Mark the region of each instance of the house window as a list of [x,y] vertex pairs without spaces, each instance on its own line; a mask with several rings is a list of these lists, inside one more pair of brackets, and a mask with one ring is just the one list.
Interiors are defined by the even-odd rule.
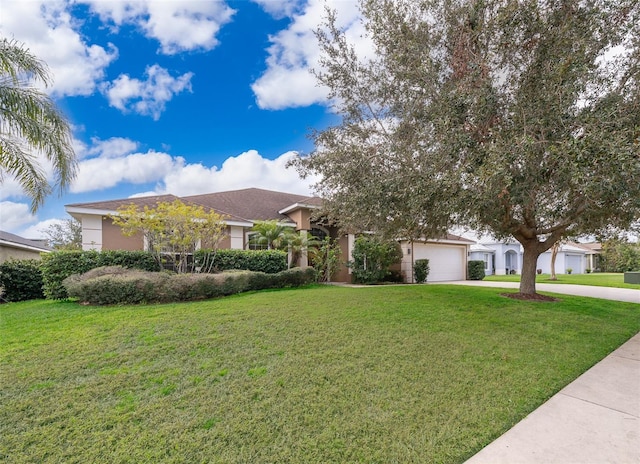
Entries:
[[309,233],[319,241],[323,241],[328,235],[326,231],[316,227],[313,227],[310,231]]
[[483,258],[485,265],[484,264],[485,271],[488,271],[489,269],[489,263],[490,257],[488,253],[484,253]]

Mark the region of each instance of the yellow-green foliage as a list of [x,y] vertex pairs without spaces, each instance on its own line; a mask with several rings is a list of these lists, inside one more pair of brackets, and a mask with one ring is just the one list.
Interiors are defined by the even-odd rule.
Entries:
[[146,240],[147,245],[156,258],[159,264],[163,264],[163,259],[172,263],[175,270],[180,273],[189,271],[192,264],[188,264],[187,257],[193,253],[200,244],[214,249],[225,235],[226,225],[222,216],[213,210],[207,211],[200,205],[186,204],[179,200],[171,202],[159,202],[155,208],[145,207],[141,209],[133,203],[118,209],[117,214],[112,216],[113,223],[121,227],[124,235],[129,236],[141,233]]

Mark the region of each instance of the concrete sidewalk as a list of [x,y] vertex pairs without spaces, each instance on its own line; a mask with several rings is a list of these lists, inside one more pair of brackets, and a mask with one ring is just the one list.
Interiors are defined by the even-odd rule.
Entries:
[[[636,303],[640,303],[640,290],[625,288],[602,287],[582,285],[560,284],[550,284],[536,283],[536,290],[545,292],[556,293],[597,298]],[[448,284],[504,288],[511,288],[515,289],[519,288],[519,283],[515,282],[474,281],[451,281],[449,282],[438,282],[438,284]]]
[[640,463],[640,333],[631,339],[558,393],[511,429],[466,462],[470,464],[500,464],[577,463],[584,464],[595,463],[635,464]]

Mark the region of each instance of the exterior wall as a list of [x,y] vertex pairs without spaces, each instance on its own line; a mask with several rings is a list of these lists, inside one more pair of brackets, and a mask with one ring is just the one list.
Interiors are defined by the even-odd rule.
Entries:
[[338,272],[333,275],[331,280],[335,282],[345,282],[350,283],[352,282],[352,278],[350,270],[346,264],[351,258],[351,251],[349,247],[349,238],[347,235],[343,235],[338,238],[338,242],[340,247],[341,253],[340,260],[343,264],[340,268]]
[[[218,249],[227,249],[231,248],[231,241],[229,233],[229,227],[227,227],[225,231],[225,235],[222,239],[217,245]],[[204,248],[211,248],[210,244],[205,244]]]
[[103,246],[103,236],[102,229],[103,221],[101,215],[83,215],[81,220],[82,226],[82,250],[94,250],[101,251]]
[[311,228],[310,218],[311,214],[310,210],[306,209],[298,209],[286,215],[290,218],[290,219],[296,223],[296,230],[300,231],[301,230],[310,230]]
[[[123,235],[121,227],[114,225],[111,219],[105,217],[102,221],[102,249],[107,250],[124,250],[129,251],[144,250],[144,240],[142,234],[137,234],[130,237]],[[83,228],[83,236],[84,234],[84,226]]]
[[240,226],[229,226],[229,247],[227,248],[234,249],[245,249],[245,231],[244,227]]
[[0,264],[11,259],[21,260],[26,259],[33,259],[40,260],[41,258],[40,252],[36,251],[28,250],[6,246],[0,246]]

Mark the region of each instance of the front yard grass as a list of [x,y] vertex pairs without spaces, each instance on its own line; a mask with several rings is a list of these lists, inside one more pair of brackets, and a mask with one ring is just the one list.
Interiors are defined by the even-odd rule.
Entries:
[[204,302],[147,306],[87,307],[71,302],[37,301],[0,305],[0,370],[2,377],[0,404],[0,459],[9,463],[106,462],[115,463],[200,462],[223,463],[463,462],[640,330],[640,306],[633,304],[565,296],[555,303],[517,301],[499,296],[501,289],[425,285],[364,288],[321,287],[253,293]]
[[[550,283],[571,284],[597,286],[623,288],[640,289],[640,285],[624,283],[624,273],[591,273],[589,274],[556,274],[557,280],[555,281],[550,280],[550,274],[540,274],[536,276],[536,283]],[[486,276],[484,280],[490,281],[513,282],[520,282],[520,275],[493,275],[491,276]]]

